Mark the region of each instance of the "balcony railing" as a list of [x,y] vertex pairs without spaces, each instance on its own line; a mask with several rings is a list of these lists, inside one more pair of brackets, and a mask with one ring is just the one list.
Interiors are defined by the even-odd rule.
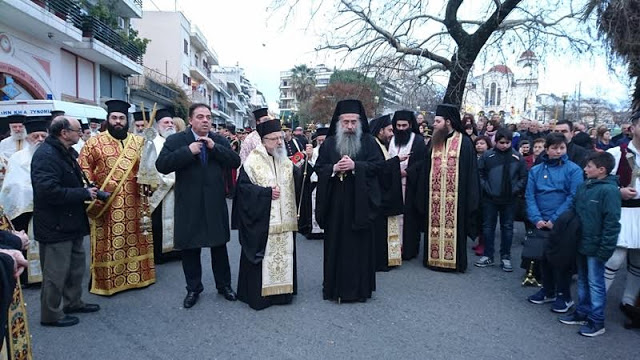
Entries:
[[86,13],[77,1],[69,0],[32,0],[32,2],[50,12],[59,18],[74,25],[77,29],[82,29],[82,22],[83,18]]
[[144,71],[144,75],[137,75],[129,78],[129,84],[132,89],[144,89],[150,92],[171,100],[178,96],[178,92],[163,84],[169,83],[171,79],[151,69],[145,68]]
[[142,0],[134,0],[134,3],[138,5],[138,6],[142,8],[143,4]]
[[132,42],[124,38],[110,27],[95,17],[87,15],[83,20],[83,24],[82,28],[84,37],[90,37],[100,41],[106,45],[137,63],[142,65],[142,53]]

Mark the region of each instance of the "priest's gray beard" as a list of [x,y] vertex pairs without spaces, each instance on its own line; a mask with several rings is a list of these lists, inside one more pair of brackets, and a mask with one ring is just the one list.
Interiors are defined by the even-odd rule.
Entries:
[[167,138],[167,137],[176,133],[176,132],[175,128],[165,128],[167,129],[159,130],[160,134],[163,138]]
[[25,140],[26,136],[27,136],[26,129],[22,129],[24,130],[20,132],[12,132],[11,137],[12,137],[14,141],[20,141]]
[[286,150],[284,142],[282,142],[281,146],[273,150],[272,153],[270,153],[276,160],[281,161],[287,158],[287,150]]
[[437,149],[441,147],[444,143],[449,133],[447,128],[445,126],[444,128],[435,130],[432,136],[431,143],[432,144],[432,148]]
[[355,133],[346,132],[340,123],[339,123],[336,134],[336,150],[341,156],[346,155],[353,159],[356,157],[359,152],[361,147],[362,127],[361,123],[359,121],[356,128]]

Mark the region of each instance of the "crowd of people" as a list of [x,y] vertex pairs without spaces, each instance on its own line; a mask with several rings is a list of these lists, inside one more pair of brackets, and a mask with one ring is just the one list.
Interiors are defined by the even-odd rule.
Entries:
[[[201,248],[209,248],[217,292],[230,301],[240,300],[256,310],[292,302],[297,291],[296,234],[324,241],[322,298],[338,302],[366,302],[376,288],[376,271],[389,271],[418,256],[422,240],[423,266],[440,271],[466,272],[468,262],[467,239],[477,240],[474,265],[483,269],[496,264],[495,238],[498,219],[500,223],[500,268],[507,272],[513,271],[511,252],[515,221],[523,221],[527,230],[521,265],[527,271],[523,284],[541,284],[540,290],[527,299],[534,304],[550,303],[562,323],[582,325],[580,334],[593,337],[604,333],[605,294],[625,260],[629,267],[621,308],[629,320],[628,327],[640,327],[638,296],[640,289],[640,196],[635,189],[640,185],[640,113],[634,114],[616,138],[607,128],[590,129],[564,120],[550,125],[526,120],[505,127],[498,114],[489,119],[461,113],[456,105],[439,104],[432,121],[426,122],[423,115],[404,110],[369,120],[359,100],[340,100],[328,125],[306,130],[283,123],[264,108],[254,110],[255,129],[213,124],[211,110],[206,104],[192,104],[186,125],[168,109],[136,112],[130,121],[128,102],[114,100],[107,102],[107,119],[92,119],[86,124],[57,111],[49,117],[13,115],[0,120],[7,137],[0,142],[2,219],[10,220],[0,239],[4,316],[19,275],[24,285],[42,282],[40,324],[59,327],[76,325],[80,319],[72,314],[100,311],[99,305],[83,303],[81,285],[85,270],[84,236],[90,236],[90,293],[106,296],[151,285],[156,281],[155,265],[180,258],[187,288],[183,308],[193,308],[203,291]],[[236,230],[242,247],[236,293],[233,289],[227,247],[231,230]],[[577,273],[577,307],[573,301],[570,288],[573,273]],[[230,223],[227,199],[233,199]]]

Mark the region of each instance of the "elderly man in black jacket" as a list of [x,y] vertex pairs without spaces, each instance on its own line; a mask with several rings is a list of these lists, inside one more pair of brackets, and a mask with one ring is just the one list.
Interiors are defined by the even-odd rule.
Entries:
[[225,194],[223,170],[240,167],[240,157],[231,149],[228,141],[222,136],[211,132],[211,110],[206,104],[193,104],[189,110],[189,119],[190,127],[186,130],[168,137],[156,162],[156,167],[159,172],[166,174],[176,172],[175,195],[175,248],[182,251],[182,262],[187,284],[187,294],[183,304],[185,308],[190,308],[197,302],[199,295],[203,290],[201,260],[201,248],[210,246],[213,272],[217,289],[228,301],[236,301],[236,294],[232,289],[229,263],[226,245],[230,237],[229,220]]
[[98,304],[86,304],[81,300],[82,290],[82,280],[85,270],[85,254],[83,244],[83,237],[89,234],[89,224],[84,205],[85,201],[95,199],[97,192],[96,187],[85,187],[81,170],[76,160],[78,154],[72,147],[80,138],[82,131],[79,121],[75,118],[60,116],[51,121],[50,134],[35,152],[32,159],[31,177],[34,194],[34,214],[33,219],[35,240],[39,242],[39,248],[43,277],[41,300],[41,325],[63,327],[78,324],[79,318],[64,314],[94,312],[99,310]]

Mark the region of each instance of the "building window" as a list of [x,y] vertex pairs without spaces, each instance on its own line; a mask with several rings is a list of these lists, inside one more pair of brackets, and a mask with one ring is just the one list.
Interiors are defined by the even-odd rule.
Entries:
[[501,105],[501,88],[498,88],[497,90],[496,105],[499,106]]
[[485,106],[489,106],[489,88],[486,88],[485,91]]
[[287,86],[287,82],[285,79],[283,82],[283,86]]
[[191,85],[191,81],[190,77],[186,76],[188,75],[183,74],[183,83],[187,85]]
[[494,106],[496,103],[496,83],[492,83],[491,85],[490,96],[490,106]]
[[189,53],[189,44],[187,40],[185,39],[183,43],[184,45],[184,54],[188,55]]
[[198,66],[199,60],[197,53],[195,56],[194,54],[195,60],[195,61],[193,65]]

